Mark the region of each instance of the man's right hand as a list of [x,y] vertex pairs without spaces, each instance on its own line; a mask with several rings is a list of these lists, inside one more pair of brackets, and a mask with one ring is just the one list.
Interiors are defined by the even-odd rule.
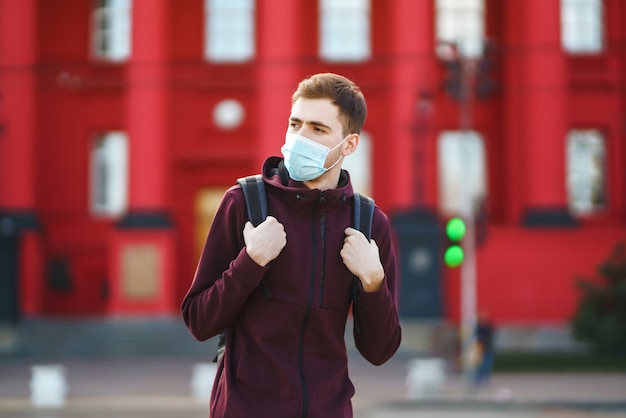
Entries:
[[286,234],[284,230],[284,226],[280,223],[272,216],[268,216],[265,220],[255,228],[249,221],[245,225],[243,233],[247,253],[258,265],[265,266],[278,256],[286,244]]

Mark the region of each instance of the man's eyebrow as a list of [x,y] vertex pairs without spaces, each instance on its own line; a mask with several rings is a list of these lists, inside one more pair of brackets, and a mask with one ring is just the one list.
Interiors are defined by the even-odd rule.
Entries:
[[317,121],[310,121],[304,122],[300,119],[294,116],[290,117],[290,121],[300,123],[304,123],[315,126],[320,127],[322,127],[328,130],[332,130],[333,129],[329,126],[321,122]]

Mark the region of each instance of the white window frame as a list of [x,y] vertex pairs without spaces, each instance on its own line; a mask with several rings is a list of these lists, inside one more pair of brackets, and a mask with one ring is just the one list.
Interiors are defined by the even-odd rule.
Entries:
[[603,0],[561,0],[561,40],[563,49],[570,54],[598,54],[603,52],[604,48],[604,7]]
[[[462,56],[469,58],[475,58],[480,57],[483,53],[485,34],[485,7],[484,0],[436,0],[436,31],[435,38],[438,46],[445,45],[455,45]],[[440,57],[445,59],[447,57],[440,55],[448,53],[447,48],[437,48]]]
[[92,141],[90,153],[90,189],[89,193],[90,199],[90,210],[93,215],[107,217],[118,217],[127,211],[128,197],[128,166],[129,162],[128,147],[128,138],[125,132],[119,131],[109,131],[97,135]]
[[371,58],[371,0],[319,0],[319,55],[321,59],[330,62],[364,62]]
[[255,0],[204,0],[205,17],[204,34],[204,56],[207,61],[218,63],[244,63],[253,60],[256,53]]
[[475,213],[483,200],[488,195],[487,184],[487,164],[484,140],[481,134],[476,131],[449,130],[440,132],[437,143],[438,149],[438,155],[439,207],[442,213],[453,214]]
[[123,62],[128,60],[131,55],[132,43],[132,0],[93,0],[94,7],[92,17],[92,56],[96,59],[115,62]]
[[597,129],[575,129],[568,132],[566,143],[566,181],[569,210],[574,214],[583,216],[597,214],[606,210],[608,205],[607,162],[607,144],[603,133]]

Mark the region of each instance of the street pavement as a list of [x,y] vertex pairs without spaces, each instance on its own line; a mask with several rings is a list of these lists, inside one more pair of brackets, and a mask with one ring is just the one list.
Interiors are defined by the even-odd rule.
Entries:
[[[208,414],[208,400],[193,390],[194,365],[210,363],[213,353],[209,349],[206,356],[84,357],[64,357],[39,358],[12,356],[0,357],[0,418],[206,418]],[[354,347],[348,342],[350,374],[357,391],[353,403],[356,418],[494,418],[498,417],[523,418],[626,418],[626,373],[527,373],[495,374],[487,387],[472,391],[462,376],[447,369],[441,385],[429,387],[418,393],[408,390],[409,365],[420,354],[412,347],[404,344],[394,358],[382,366],[374,367],[362,359]],[[38,408],[33,405],[31,395],[32,365],[62,364],[66,372],[67,392],[64,405],[59,408]]]
[[[194,364],[210,362],[208,358],[189,358],[181,357],[45,359],[5,358],[0,362],[0,418],[102,418],[106,417],[153,418],[170,417],[185,418],[208,417],[207,401],[193,397],[192,382]],[[418,398],[409,396],[406,387],[407,366],[410,360],[410,353],[400,351],[388,364],[377,367],[371,366],[351,350],[350,362],[351,376],[358,391],[353,401],[356,418],[406,418],[410,417],[465,418],[490,418],[494,417],[529,418],[551,417],[556,418],[609,418],[626,417],[626,374],[614,373],[569,374],[495,374],[489,386],[476,392],[468,391],[461,376],[449,373],[442,388],[424,394]],[[65,405],[60,408],[35,408],[31,403],[30,382],[32,364],[45,364],[46,362],[63,364],[67,371],[68,392]]]

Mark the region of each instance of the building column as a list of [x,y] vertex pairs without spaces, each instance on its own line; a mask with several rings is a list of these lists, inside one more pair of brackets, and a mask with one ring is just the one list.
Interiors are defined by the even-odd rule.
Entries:
[[[374,178],[377,201],[397,203],[392,221],[398,240],[398,261],[402,274],[400,278],[402,290],[398,308],[402,317],[439,319],[444,317],[440,253],[440,229],[437,216],[436,155],[434,120],[434,99],[437,93],[434,79],[436,66],[434,30],[434,0],[394,0],[384,4],[388,9],[386,25],[389,31],[389,83],[386,101],[387,110],[384,136],[374,139],[375,157],[381,156],[384,166]],[[417,258],[425,262],[416,263]]]
[[36,74],[35,69],[37,49],[36,41],[37,29],[37,2],[33,0],[16,1],[0,0],[0,278],[0,307],[0,322],[6,320],[15,321],[22,315],[33,315],[39,313],[40,306],[38,302],[42,284],[42,258],[36,211],[36,186],[37,168],[36,147],[37,133]]
[[112,314],[127,313],[172,313],[178,310],[174,283],[176,255],[175,234],[169,212],[168,191],[169,168],[167,151],[169,138],[168,108],[168,60],[169,16],[170,0],[135,0],[132,7],[132,41],[131,56],[127,64],[126,83],[126,128],[129,140],[129,207],[127,215],[119,222],[111,237],[110,272],[112,279],[110,304],[109,309]]
[[[257,82],[258,90],[257,105],[254,111],[256,119],[257,132],[256,150],[254,154],[254,169],[260,172],[264,161],[268,156],[276,155],[281,156],[280,149],[284,142],[291,106],[291,97],[301,79],[305,77],[301,72],[298,63],[300,63],[302,38],[300,28],[301,22],[300,13],[302,2],[290,0],[257,1],[257,59],[258,63]],[[281,22],[276,21],[277,11],[280,11]]]
[[521,155],[517,156],[524,164],[517,168],[522,170],[522,224],[526,226],[562,226],[575,224],[567,208],[565,176],[565,140],[568,127],[567,102],[567,83],[568,77],[566,56],[561,46],[560,23],[560,0],[528,0],[520,3],[519,20],[526,23],[517,27],[522,31],[519,47],[511,50],[510,54],[519,54],[520,80],[508,79],[510,89],[519,89],[518,97],[521,101],[519,106],[521,119],[518,125],[522,130],[522,136],[517,138],[521,143]]
[[137,0],[133,2],[132,35],[132,51],[127,67],[126,83],[127,91],[126,103],[127,107],[126,120],[128,133],[130,140],[130,190],[129,203],[131,212],[157,214],[166,219],[167,197],[167,143],[168,139],[167,102],[167,75],[168,6],[169,0]]
[[[620,161],[622,177],[614,180],[613,189],[614,191],[622,190],[616,194],[616,201],[610,203],[614,207],[621,208],[621,214],[618,209],[618,215],[622,220],[626,220],[626,193],[623,192],[626,188],[626,159],[626,123],[622,123],[620,127],[616,130],[616,136],[622,138],[621,145],[616,146],[617,155],[622,155],[622,157],[613,161]],[[620,75],[618,86],[626,86],[626,25],[622,24],[618,32],[618,36],[621,41],[620,53],[616,55],[619,63],[618,66]],[[626,119],[626,88],[621,87],[621,109],[622,121]],[[626,15],[626,2],[621,2],[615,1],[613,7],[618,10],[614,17]],[[615,169],[613,166],[613,172],[617,172]]]
[[[385,5],[390,8],[388,25],[391,34],[389,78],[390,82],[388,99],[390,119],[388,136],[379,140],[374,155],[388,155],[385,170],[392,170],[388,175],[373,177],[379,179],[379,184],[375,185],[377,196],[380,194],[383,200],[395,201],[401,207],[436,207],[436,194],[434,130],[431,125],[434,117],[432,101],[435,95],[433,78],[435,61],[434,48],[434,1],[394,0]],[[388,178],[394,178],[393,182],[388,182]]]

